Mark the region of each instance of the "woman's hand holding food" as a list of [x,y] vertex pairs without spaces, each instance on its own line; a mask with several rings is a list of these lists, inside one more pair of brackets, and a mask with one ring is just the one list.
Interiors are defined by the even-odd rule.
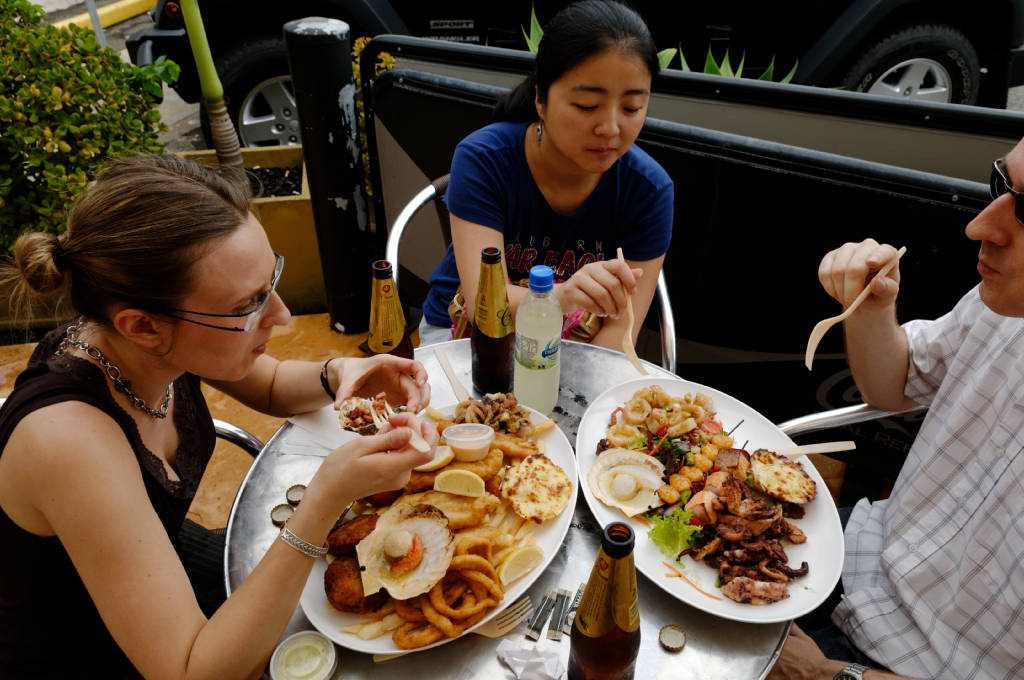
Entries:
[[626,312],[626,294],[635,295],[638,281],[644,271],[639,268],[631,268],[626,262],[618,260],[607,260],[590,263],[579,269],[568,280],[555,287],[564,311],[571,311],[580,307],[600,316],[609,316],[615,318]]
[[[436,429],[427,422],[422,422],[410,412],[391,414],[387,426],[376,434],[359,437],[333,451],[327,458],[314,479],[323,477],[332,496],[338,499],[337,515],[353,500],[381,492],[400,489],[408,483],[412,468],[430,462],[433,458],[433,450],[438,437]],[[431,446],[424,452],[412,445],[414,427]]]
[[406,404],[408,411],[414,413],[426,407],[430,399],[430,389],[426,370],[420,362],[391,355],[377,355],[372,357],[339,359],[328,364],[328,377],[330,385],[337,385],[335,392],[335,409],[345,400],[356,394],[370,397],[385,391],[388,402],[394,404]]
[[886,276],[879,277],[874,275],[896,256],[897,252],[893,246],[879,243],[871,238],[859,243],[847,243],[825,255],[819,266],[818,276],[826,292],[842,304],[844,309],[859,295],[866,285],[870,286],[871,293],[858,310],[890,308],[895,302],[899,288],[900,275],[898,263]]

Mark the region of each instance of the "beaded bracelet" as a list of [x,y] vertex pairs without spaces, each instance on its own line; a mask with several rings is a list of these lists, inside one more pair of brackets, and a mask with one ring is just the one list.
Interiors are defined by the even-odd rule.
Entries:
[[328,551],[326,546],[321,547],[310,543],[300,538],[288,529],[286,524],[281,530],[278,537],[291,547],[308,556],[318,558],[325,556]]

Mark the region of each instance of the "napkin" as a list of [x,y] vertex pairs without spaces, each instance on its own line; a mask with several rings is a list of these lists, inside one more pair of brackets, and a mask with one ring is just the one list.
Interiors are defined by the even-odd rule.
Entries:
[[557,650],[552,648],[543,649],[534,644],[522,644],[506,638],[499,645],[497,649],[498,656],[513,672],[518,680],[558,680],[565,674],[565,669],[560,660]]
[[288,419],[297,430],[290,434],[282,452],[292,454],[325,456],[332,450],[359,436],[354,433],[342,429],[339,424],[337,411],[330,404],[320,409],[294,416]]

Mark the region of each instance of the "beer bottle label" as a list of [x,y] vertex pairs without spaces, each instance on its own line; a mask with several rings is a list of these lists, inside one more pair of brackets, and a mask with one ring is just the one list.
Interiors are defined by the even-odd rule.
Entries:
[[369,329],[368,346],[374,353],[388,353],[395,349],[403,339],[405,331],[405,318],[398,298],[393,279],[374,279]]
[[474,324],[479,331],[492,338],[503,338],[514,331],[511,311],[507,298],[503,271],[500,262],[493,264],[482,263],[474,319]]
[[601,550],[596,561],[576,614],[576,625],[583,634],[592,638],[601,637],[617,626],[625,632],[631,632],[639,629],[638,599],[636,582],[631,555],[619,560],[612,560]]

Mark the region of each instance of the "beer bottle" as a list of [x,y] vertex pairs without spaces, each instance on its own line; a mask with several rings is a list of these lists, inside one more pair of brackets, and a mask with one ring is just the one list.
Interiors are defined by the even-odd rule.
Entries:
[[475,304],[474,322],[471,334],[471,370],[473,387],[480,393],[506,393],[512,390],[514,335],[511,309],[508,300],[500,250],[494,246],[482,249],[480,274]]
[[602,544],[577,611],[571,632],[568,671],[568,680],[629,680],[633,678],[641,639],[636,576],[633,558],[634,534],[627,524],[615,521],[604,528]]
[[392,267],[386,259],[373,262],[372,269],[373,277],[369,329],[367,344],[372,354],[393,354],[407,358],[413,358],[413,349],[411,339],[407,331],[405,318],[393,278]]

